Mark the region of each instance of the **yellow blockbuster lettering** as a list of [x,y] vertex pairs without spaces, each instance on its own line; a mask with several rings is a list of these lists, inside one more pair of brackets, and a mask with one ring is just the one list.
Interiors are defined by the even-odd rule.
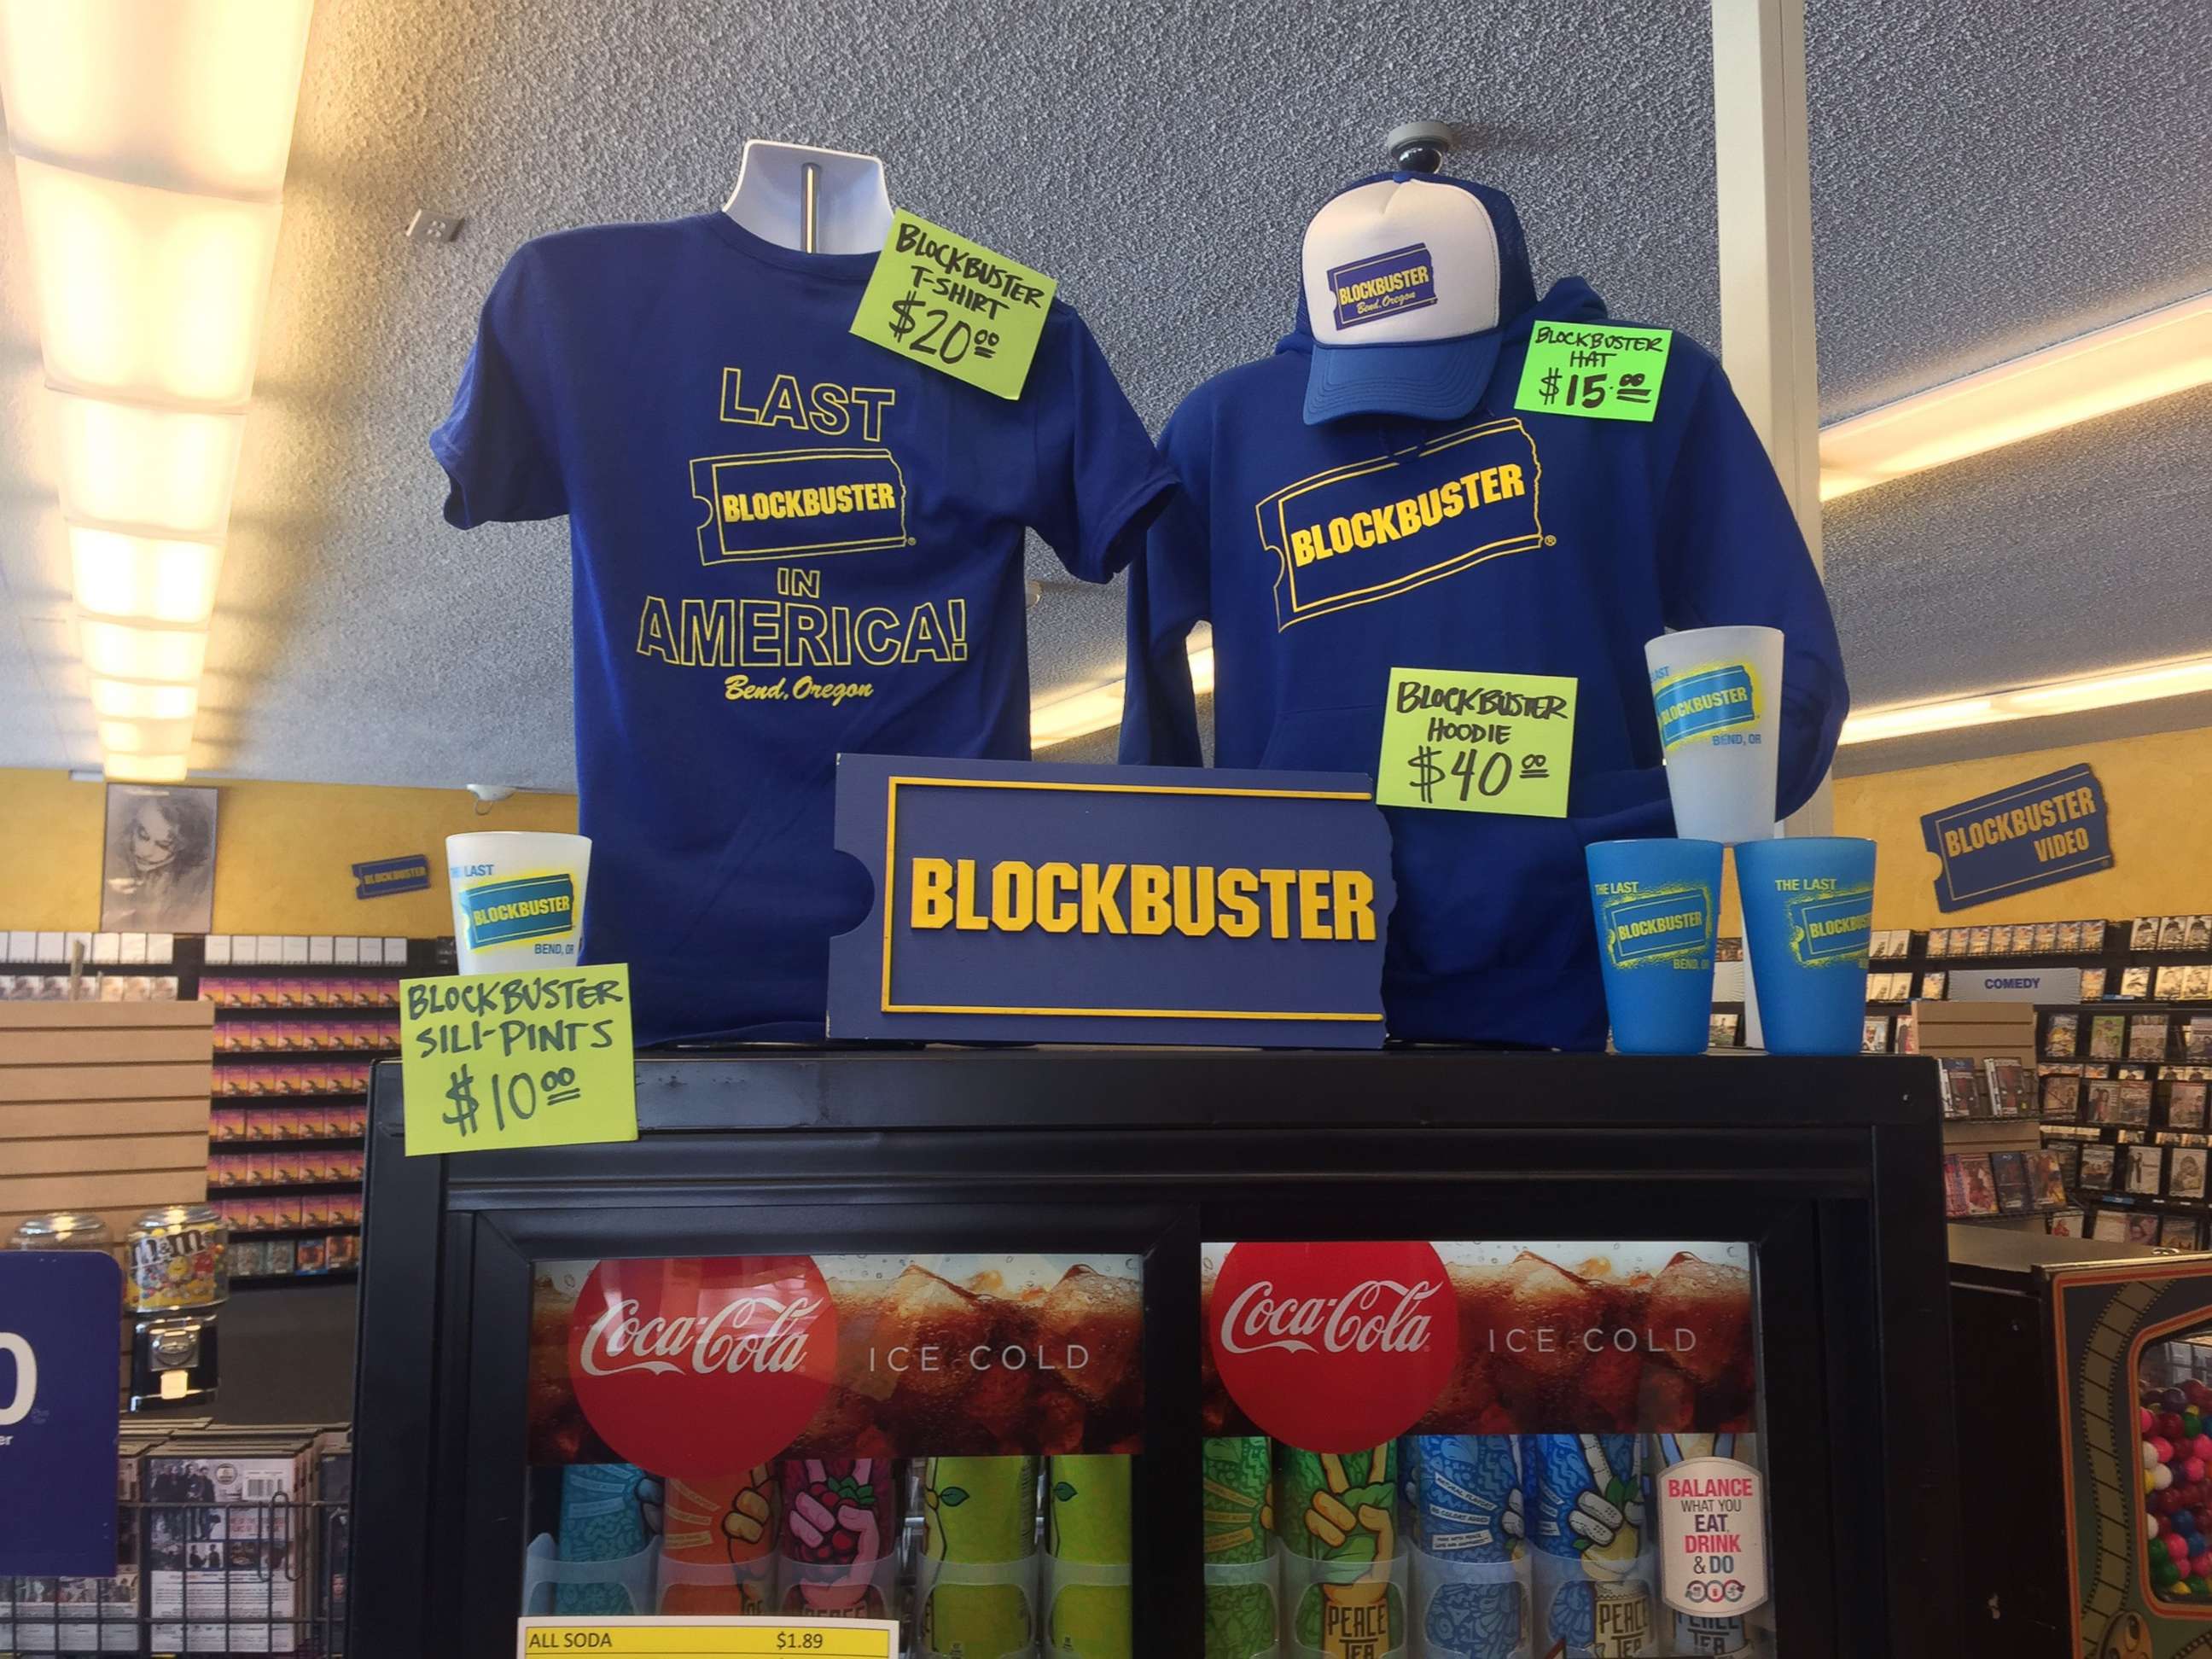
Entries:
[[1264,868],[1257,872],[1268,894],[1269,936],[1279,940],[1290,937],[1290,890],[1296,881],[1297,872],[1288,869]]
[[1031,925],[1035,907],[1034,874],[1027,864],[1014,860],[1003,860],[994,866],[991,880],[991,924],[1000,932],[1023,932]]
[[951,922],[953,870],[950,862],[945,859],[917,857],[911,861],[910,926],[918,930],[939,930]]
[[1252,937],[1259,928],[1259,908],[1253,897],[1257,880],[1250,870],[1234,867],[1220,871],[1216,884],[1219,907],[1219,925],[1221,932],[1231,938],[1242,939]]
[[1307,939],[1331,937],[1331,927],[1328,917],[1329,872],[1323,870],[1309,870],[1297,871],[1299,938]]
[[975,910],[976,863],[972,858],[957,860],[954,889],[954,925],[959,931],[985,931],[989,927],[988,921]]
[[1215,872],[1210,868],[1177,866],[1172,870],[1173,922],[1176,932],[1188,937],[1203,937],[1215,931]]
[[1129,932],[1139,936],[1157,936],[1166,933],[1173,921],[1170,904],[1170,877],[1166,867],[1151,863],[1129,866]]
[[1071,898],[1078,883],[1077,872],[1070,863],[1054,860],[1038,866],[1036,909],[1037,923],[1043,931],[1052,933],[1066,933],[1079,926],[1079,911]]
[[1127,931],[1115,897],[1126,872],[1126,866],[1118,863],[1103,866],[1087,863],[1082,866],[1080,888],[1081,929],[1085,933],[1109,933],[1121,935]]
[[1347,870],[1334,872],[1333,937],[1337,939],[1370,942],[1376,937],[1373,903],[1375,890],[1372,878],[1363,871]]

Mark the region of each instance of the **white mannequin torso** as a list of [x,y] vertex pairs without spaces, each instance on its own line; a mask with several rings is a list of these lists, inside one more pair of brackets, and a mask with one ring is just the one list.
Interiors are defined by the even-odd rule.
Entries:
[[870,155],[757,139],[745,142],[739,176],[723,210],[733,221],[763,239],[794,249],[805,248],[805,168],[816,168],[814,252],[827,254],[876,253],[884,246],[893,216],[881,161]]

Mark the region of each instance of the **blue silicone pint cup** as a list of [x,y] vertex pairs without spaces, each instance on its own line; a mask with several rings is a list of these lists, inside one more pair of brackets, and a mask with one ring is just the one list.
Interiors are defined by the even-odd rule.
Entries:
[[1717,841],[1650,839],[1602,842],[1589,846],[1586,855],[1606,998],[1615,1049],[1625,1054],[1693,1054],[1704,1052],[1709,1042],[1717,904],[1722,888],[1723,848]]
[[1875,861],[1875,842],[1851,837],[1808,837],[1749,842],[1735,848],[1739,891],[1765,1048],[1775,1054],[1838,1054],[1858,1053],[1862,1039]]

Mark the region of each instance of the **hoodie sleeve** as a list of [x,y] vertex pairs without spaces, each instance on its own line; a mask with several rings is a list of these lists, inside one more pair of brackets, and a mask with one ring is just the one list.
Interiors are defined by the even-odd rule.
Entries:
[[[1850,702],[1838,637],[1824,589],[1771,464],[1717,362],[1707,358],[1664,494],[1659,527],[1664,620],[1673,629],[1753,624],[1775,627],[1785,635],[1784,683],[1778,724],[1778,806],[1785,817],[1808,801],[1830,766]],[[1686,342],[1677,337],[1678,361]]]
[[1188,440],[1192,425],[1178,412],[1162,434],[1161,450],[1184,486],[1172,494],[1148,531],[1146,549],[1128,567],[1125,693],[1118,759],[1124,764],[1203,765],[1204,761],[1185,641],[1193,626],[1210,615],[1210,554],[1207,519],[1203,503],[1204,457]]

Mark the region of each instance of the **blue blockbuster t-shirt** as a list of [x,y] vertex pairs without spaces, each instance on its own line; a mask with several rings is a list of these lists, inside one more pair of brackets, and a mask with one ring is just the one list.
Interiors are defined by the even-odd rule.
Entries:
[[455,526],[569,515],[573,552],[575,724],[581,831],[593,842],[585,908],[585,959],[630,965],[639,1042],[698,1036],[819,1036],[823,1018],[828,939],[866,912],[866,880],[831,845],[834,759],[841,750],[1026,759],[1029,749],[1024,526],[1035,527],[1079,578],[1107,581],[1141,544],[1143,524],[1172,481],[1077,313],[1055,301],[1021,398],[1010,402],[912,363],[848,333],[875,256],[805,254],[765,241],[720,212],[670,222],[585,228],[534,240],[516,252],[489,295],[451,414],[430,441],[453,484],[444,514]]
[[[1390,922],[1382,990],[1394,1037],[1597,1048],[1607,1028],[1583,851],[1593,841],[1673,834],[1644,645],[1668,628],[1764,623],[1787,635],[1778,732],[1778,809],[1786,815],[1807,801],[1826,770],[1849,702],[1837,636],[1820,581],[1775,473],[1715,359],[1677,333],[1650,424],[1516,410],[1514,403],[1534,321],[1602,319],[1603,302],[1572,277],[1506,322],[1494,371],[1475,410],[1450,422],[1361,415],[1308,426],[1302,415],[1312,341],[1304,317],[1270,358],[1228,370],[1194,390],[1171,418],[1160,441],[1185,488],[1152,524],[1146,556],[1130,569],[1128,688],[1120,751],[1124,763],[1198,765],[1203,761],[1183,641],[1197,621],[1212,623],[1217,765],[1373,772],[1394,666],[1573,676],[1579,684],[1567,817],[1557,819],[1389,807],[1398,903]],[[1500,240],[1508,295],[1534,295],[1516,227]],[[1393,534],[1322,540],[1330,520],[1388,514]]]

